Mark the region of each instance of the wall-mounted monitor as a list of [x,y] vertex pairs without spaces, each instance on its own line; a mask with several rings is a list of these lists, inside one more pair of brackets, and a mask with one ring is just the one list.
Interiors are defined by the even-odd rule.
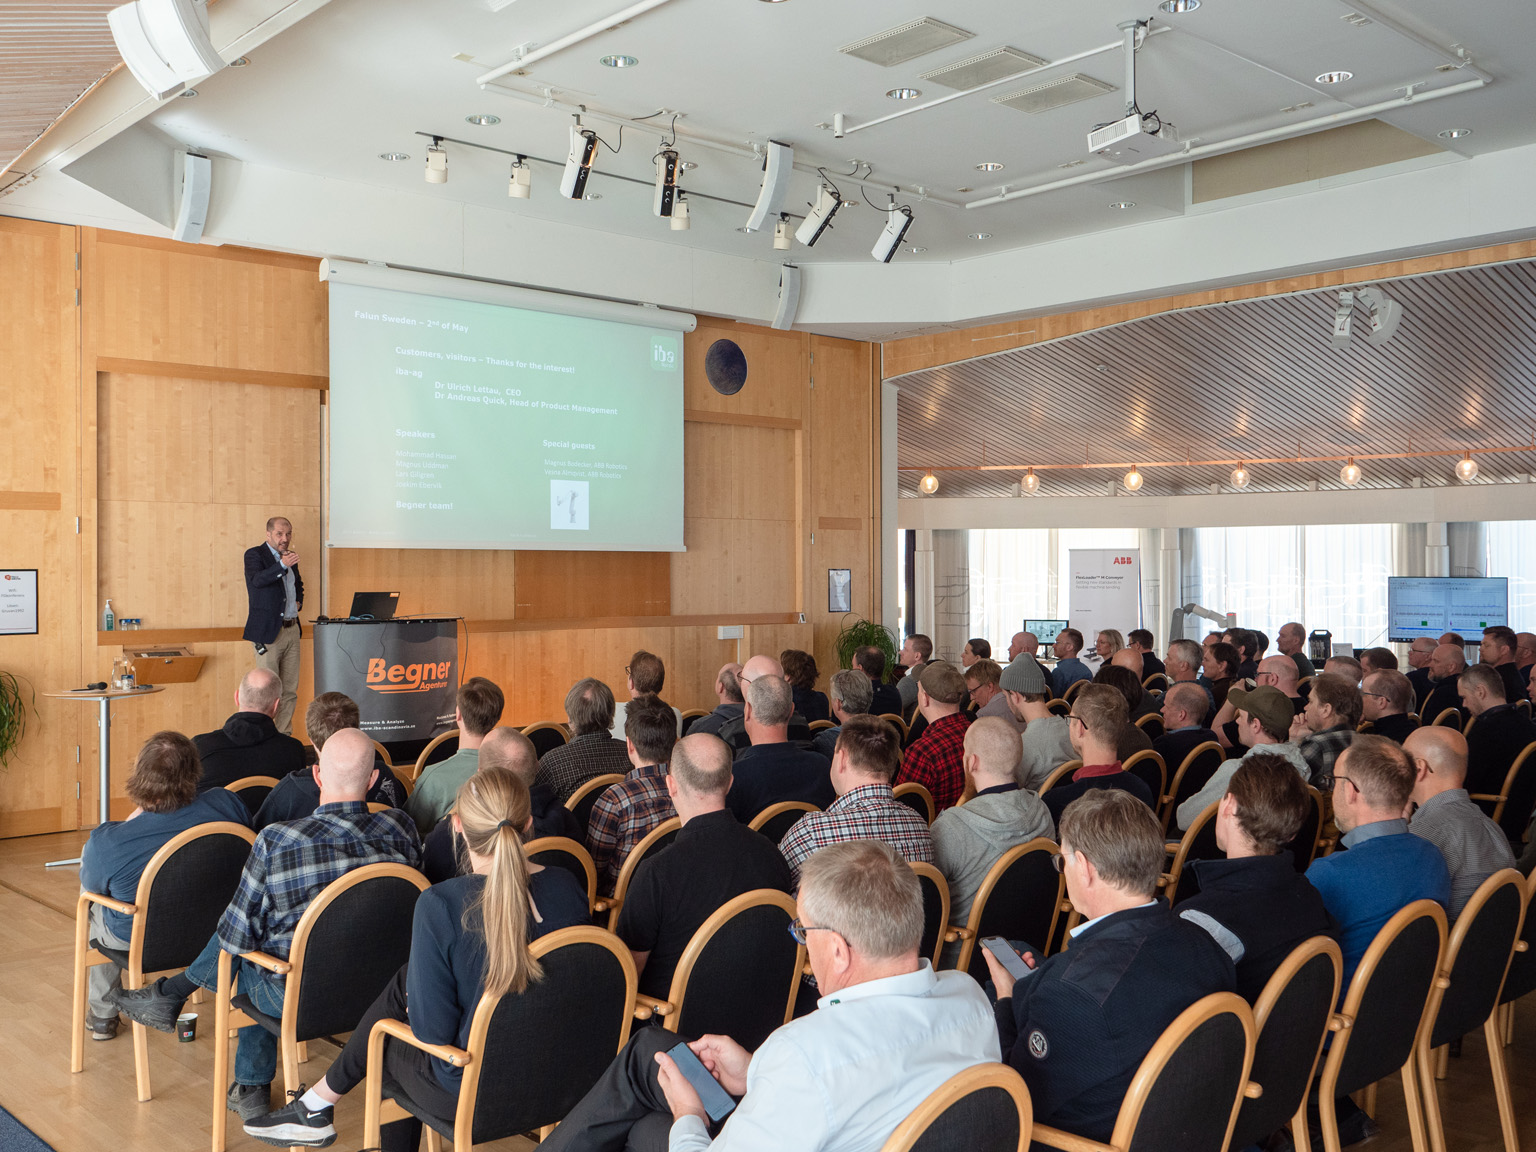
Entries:
[[1034,634],[1042,646],[1052,644],[1062,630],[1069,626],[1069,621],[1065,619],[1057,620],[1035,620],[1025,619],[1023,630]]
[[1436,638],[1446,632],[1456,632],[1470,642],[1480,639],[1483,628],[1508,624],[1508,580],[1504,577],[1465,578],[1459,577],[1388,577],[1388,638],[1390,642],[1410,642],[1421,637]]

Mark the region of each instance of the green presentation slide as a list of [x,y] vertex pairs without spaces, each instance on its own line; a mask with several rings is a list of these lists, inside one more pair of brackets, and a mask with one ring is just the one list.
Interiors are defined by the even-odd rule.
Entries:
[[511,548],[683,551],[683,340],[677,331],[333,282],[330,286],[330,498],[328,543],[340,547]]

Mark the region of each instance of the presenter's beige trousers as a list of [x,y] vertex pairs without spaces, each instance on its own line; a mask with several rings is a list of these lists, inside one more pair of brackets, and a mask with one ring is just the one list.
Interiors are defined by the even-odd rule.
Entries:
[[254,655],[257,666],[271,671],[278,675],[282,683],[282,693],[274,722],[278,732],[291,734],[291,722],[295,710],[300,674],[300,626],[280,628],[277,638],[267,645],[266,653]]

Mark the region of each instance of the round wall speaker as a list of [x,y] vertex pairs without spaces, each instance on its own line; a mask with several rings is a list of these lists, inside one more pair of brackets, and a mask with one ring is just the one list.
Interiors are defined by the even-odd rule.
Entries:
[[706,354],[705,371],[710,384],[719,394],[734,395],[742,389],[746,381],[748,370],[746,357],[739,345],[728,339],[720,339],[711,344]]

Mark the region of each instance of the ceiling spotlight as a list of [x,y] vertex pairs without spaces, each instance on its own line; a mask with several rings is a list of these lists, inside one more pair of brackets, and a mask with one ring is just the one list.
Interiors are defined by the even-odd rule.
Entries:
[[670,217],[673,211],[677,190],[676,184],[679,172],[677,151],[670,149],[662,149],[654,156],[655,170],[655,179],[653,203],[653,214],[659,217]]
[[1326,71],[1315,78],[1315,82],[1321,84],[1335,84],[1344,82],[1353,78],[1354,73],[1343,70]]
[[587,201],[598,201],[602,199],[602,194],[595,192],[588,192],[581,198]]
[[1464,128],[1441,130],[1437,135],[1441,138],[1452,140],[1459,139],[1473,134],[1473,130]]
[[903,101],[917,99],[922,95],[921,90],[909,87],[898,87],[886,92],[887,98]]
[[178,94],[180,98],[188,99],[197,97],[199,94],[195,88],[187,88]]
[[968,238],[979,241],[986,240],[991,238],[991,234],[986,232],[980,232],[976,233],[968,234]]
[[1331,341],[1335,347],[1347,347],[1351,339],[1354,298],[1354,291],[1346,289],[1338,292],[1338,301],[1331,332]]
[[448,162],[447,153],[441,144],[441,137],[432,137],[433,142],[426,150],[425,180],[429,183],[442,184],[447,182],[447,166]]
[[639,62],[637,58],[629,55],[614,54],[601,57],[599,63],[605,66],[613,68],[626,68],[636,66]]
[[1000,171],[1004,169],[1005,164],[997,162],[986,162],[975,165],[975,169],[980,172],[989,173]]
[[883,263],[890,263],[914,219],[910,206],[897,206],[893,196],[888,201],[887,220],[871,251],[872,257]]
[[467,123],[478,126],[492,126],[500,123],[502,119],[498,116],[493,114],[475,114],[464,117]]
[[931,470],[924,475],[919,484],[919,489],[926,494],[931,495],[936,492],[939,486],[939,481]]
[[1347,463],[1340,469],[1339,478],[1345,485],[1354,486],[1358,484],[1362,476],[1361,470],[1351,456]]
[[1144,478],[1138,467],[1133,465],[1132,469],[1123,476],[1122,484],[1126,490],[1133,493],[1140,491],[1144,483]]
[[685,195],[680,190],[676,197],[670,219],[671,230],[678,231],[689,230],[691,225],[690,220],[689,203]]
[[1039,479],[1032,467],[1027,469],[1026,474],[1021,478],[1020,485],[1021,493],[1033,494],[1038,490],[1039,484]]
[[518,155],[511,166],[508,190],[508,196],[512,198],[531,199],[531,168],[526,162],[526,157]]
[[914,254],[918,254],[928,251],[927,247],[923,246],[917,246],[909,246],[908,251]]
[[1241,464],[1230,473],[1230,482],[1233,488],[1244,489],[1248,487],[1251,481],[1251,475],[1245,467]]
[[1378,287],[1366,287],[1354,292],[1355,303],[1365,309],[1368,325],[1365,335],[1370,344],[1383,344],[1392,338],[1402,318],[1401,304],[1389,297]]
[[1479,466],[1472,458],[1470,453],[1466,453],[1461,461],[1456,464],[1455,471],[1457,478],[1463,481],[1470,481],[1475,479],[1479,472]]
[[773,249],[782,251],[790,249],[792,234],[787,216],[783,216],[775,223],[773,243]]
[[842,202],[838,194],[827,184],[823,183],[818,186],[816,199],[805,219],[795,232],[795,239],[807,247],[814,246],[829,226],[833,217],[841,206]]
[[574,200],[583,198],[587,181],[596,158],[598,138],[594,130],[580,128],[579,121],[569,129],[569,150],[560,186],[561,196]]
[[1162,0],[1158,7],[1164,12],[1170,14],[1183,14],[1200,8],[1201,0]]
[[379,153],[379,158],[391,162],[400,162],[410,160],[410,154],[403,152],[394,151],[390,152]]
[[681,162],[680,166],[683,171],[690,171],[698,168],[697,162],[688,160],[685,160]]
[[250,64],[248,57],[240,56],[229,62],[229,67],[244,67]]
[[1136,207],[1136,202],[1132,201],[1117,201],[1111,203],[1110,206],[1115,209],[1124,210]]

